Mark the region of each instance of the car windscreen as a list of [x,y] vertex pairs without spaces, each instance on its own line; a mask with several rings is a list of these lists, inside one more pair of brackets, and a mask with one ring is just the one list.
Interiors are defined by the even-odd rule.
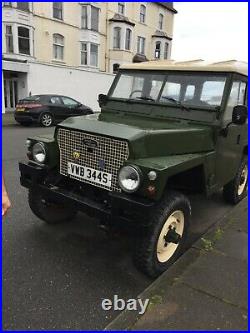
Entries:
[[151,102],[155,102],[167,105],[177,105],[182,104],[188,107],[196,107],[208,109],[215,109],[221,105],[226,80],[226,76],[218,74],[208,73],[184,73],[156,74],[148,73],[144,71],[136,72],[125,72],[121,73],[114,87],[108,97],[131,100],[142,100]]

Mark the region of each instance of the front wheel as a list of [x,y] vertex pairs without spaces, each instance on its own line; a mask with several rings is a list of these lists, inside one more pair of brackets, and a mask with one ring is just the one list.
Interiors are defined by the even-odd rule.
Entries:
[[241,162],[238,170],[234,179],[224,186],[223,190],[223,194],[226,201],[232,204],[236,204],[242,200],[247,194],[248,180],[248,161],[247,156],[244,156]]
[[151,277],[156,277],[166,270],[181,254],[185,248],[191,213],[191,206],[189,200],[182,194],[174,191],[167,194],[158,206],[153,216],[149,227],[145,230],[141,236],[138,236],[134,257],[135,264],[139,270]]
[[57,201],[50,200],[45,196],[39,192],[35,190],[29,190],[28,199],[30,208],[35,215],[42,220],[49,224],[56,224],[71,221],[75,216],[77,212],[73,205],[68,205],[64,203]]

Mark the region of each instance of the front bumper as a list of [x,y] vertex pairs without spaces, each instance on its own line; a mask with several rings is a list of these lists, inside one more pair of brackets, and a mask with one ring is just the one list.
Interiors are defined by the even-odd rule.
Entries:
[[[62,180],[54,184],[45,182],[46,177],[50,175],[47,169],[39,166],[28,163],[23,163],[19,162],[20,180],[21,185],[27,188],[34,189],[44,194],[46,198],[59,200],[62,202],[74,204],[77,209],[89,215],[101,218],[113,218],[125,221],[135,220],[142,224],[148,224],[146,217],[149,217],[152,210],[155,204],[153,201],[142,198],[137,198],[124,194],[111,192],[94,187],[95,190],[103,192],[107,199],[99,200],[94,196],[88,195],[93,188],[93,186],[78,182],[77,183],[83,185],[83,191],[79,191],[73,186],[65,186],[64,180],[72,181],[66,177],[58,175]],[[72,182],[76,184],[76,180]]]

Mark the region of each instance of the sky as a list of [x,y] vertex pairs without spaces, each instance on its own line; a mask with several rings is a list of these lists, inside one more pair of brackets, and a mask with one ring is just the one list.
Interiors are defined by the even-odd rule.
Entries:
[[175,60],[183,60],[200,59],[217,61],[234,59],[244,61],[248,61],[248,4],[244,2],[174,2],[174,7],[179,13],[175,15],[174,24],[174,29],[172,53],[171,58]]

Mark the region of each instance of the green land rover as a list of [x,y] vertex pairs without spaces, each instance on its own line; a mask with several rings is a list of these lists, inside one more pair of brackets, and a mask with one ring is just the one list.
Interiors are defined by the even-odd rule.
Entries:
[[122,65],[107,95],[99,95],[100,113],[70,118],[57,125],[53,135],[28,138],[26,142],[28,161],[19,164],[21,184],[28,188],[29,205],[34,214],[47,223],[69,222],[80,211],[92,216],[99,217],[102,222],[110,225],[125,224],[137,231],[134,253],[134,260],[137,267],[149,276],[155,277],[165,270],[178,258],[185,248],[190,229],[191,205],[187,195],[192,192],[204,192],[207,196],[222,188],[226,201],[236,205],[247,193],[248,168],[247,161],[248,152],[247,131],[247,64],[235,61],[208,63],[200,60],[183,62],[165,61],[151,61],[138,64]]

